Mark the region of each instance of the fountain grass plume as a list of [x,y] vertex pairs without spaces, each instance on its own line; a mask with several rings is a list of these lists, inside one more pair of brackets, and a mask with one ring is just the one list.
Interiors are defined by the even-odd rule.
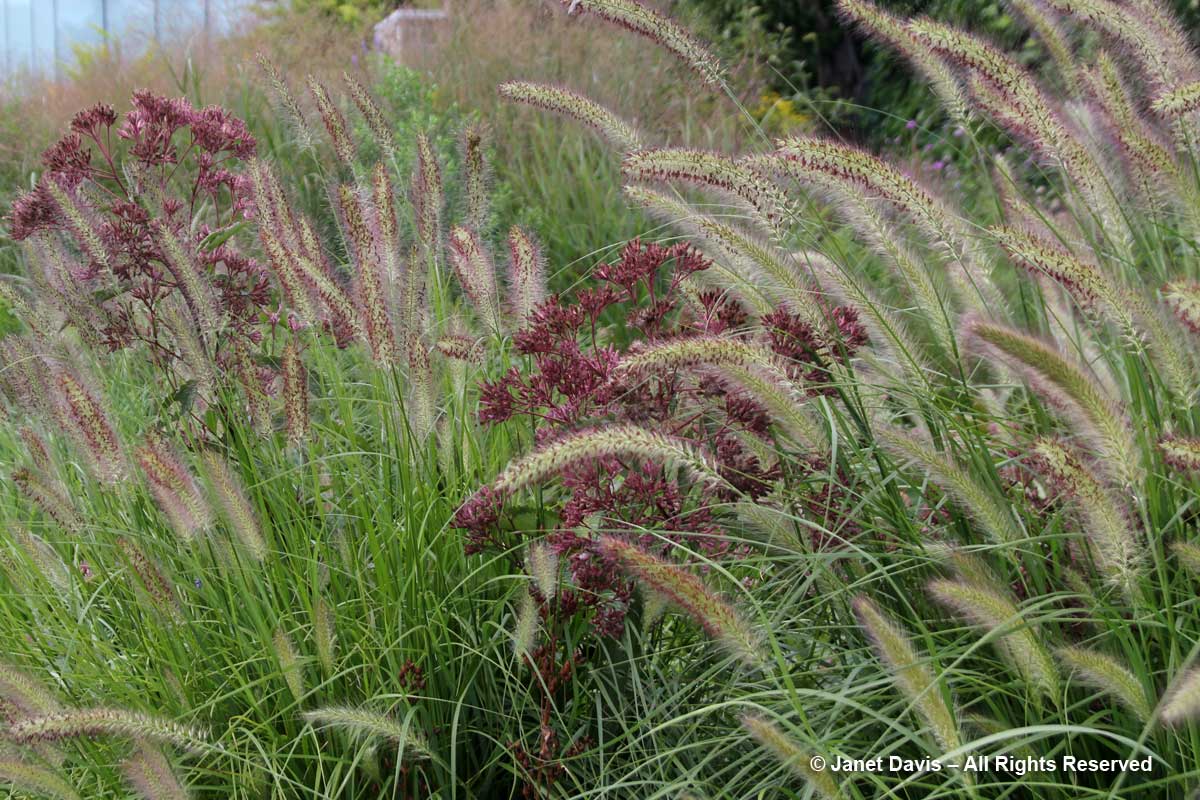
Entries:
[[281,370],[283,381],[283,393],[285,416],[285,427],[289,446],[298,446],[309,438],[310,430],[308,380],[300,349],[298,338],[292,334],[285,346],[281,361]]
[[866,597],[858,596],[851,605],[861,627],[866,631],[874,646],[879,657],[889,669],[891,678],[918,714],[929,726],[940,746],[947,752],[960,748],[962,742],[955,715],[945,698],[945,693],[940,681],[922,659],[906,632]]
[[813,769],[811,765],[815,753],[808,750],[797,743],[775,723],[759,713],[748,713],[741,716],[742,725],[754,740],[767,751],[782,765],[804,781],[812,789],[814,796],[823,800],[841,800],[845,797],[831,771]]
[[1200,717],[1200,668],[1193,668],[1176,677],[1167,691],[1159,707],[1159,717],[1168,725],[1177,726]]
[[703,336],[668,341],[627,356],[618,366],[618,376],[633,377],[665,373],[682,369],[707,369],[740,387],[766,408],[775,422],[810,452],[824,452],[828,446],[827,437],[806,406],[804,389],[792,379],[778,356],[762,345],[718,336]]
[[631,152],[625,158],[621,167],[627,179],[639,181],[683,181],[735,199],[752,211],[768,231],[773,231],[789,213],[789,200],[778,188],[746,165],[737,160],[715,152],[681,148],[652,148]]
[[1200,438],[1189,438],[1177,437],[1167,437],[1159,441],[1159,446],[1164,462],[1172,468],[1180,472],[1200,473]]
[[83,519],[59,481],[52,479],[42,470],[27,468],[18,468],[13,471],[10,476],[13,483],[23,495],[73,537],[82,537],[86,527]]
[[422,759],[430,757],[432,752],[429,745],[419,731],[409,725],[398,721],[386,714],[366,708],[341,705],[330,705],[302,713],[303,719],[315,728],[336,728],[356,736],[371,739],[381,739],[402,746],[410,759]]
[[7,784],[9,788],[19,793],[58,800],[81,800],[81,794],[56,771],[23,758],[5,755],[0,755],[0,784]]
[[622,153],[641,149],[641,136],[634,127],[603,106],[576,92],[560,87],[523,81],[506,81],[497,88],[501,97],[510,101],[539,108],[571,118],[595,130]]
[[1007,595],[994,590],[967,582],[940,579],[930,582],[929,591],[939,602],[963,615],[976,625],[992,633],[999,632],[994,640],[995,645],[1030,687],[1053,699],[1060,694],[1060,675],[1035,625],[1026,622],[1021,612]]
[[723,84],[723,72],[719,61],[689,33],[665,16],[637,0],[561,0],[571,14],[580,11],[591,13],[609,22],[641,35],[654,42],[672,54],[694,71],[708,87],[718,88]]
[[727,486],[711,456],[686,440],[661,434],[635,425],[622,424],[571,433],[542,446],[531,453],[510,463],[490,485],[491,490],[502,496],[511,495],[523,489],[542,484],[555,475],[579,463],[607,457],[625,457],[656,462],[681,469],[684,475],[696,482],[721,486]]
[[871,36],[889,45],[911,64],[929,83],[937,97],[952,119],[962,125],[968,118],[968,107],[961,82],[947,63],[921,44],[905,27],[905,21],[887,12],[875,4],[861,0],[837,0],[837,9],[842,16],[858,25]]
[[1118,658],[1093,649],[1081,647],[1064,647],[1056,649],[1055,654],[1059,660],[1080,681],[1111,696],[1143,722],[1148,721],[1154,712],[1142,682]]
[[498,329],[501,323],[500,310],[500,299],[495,266],[490,254],[476,232],[460,226],[454,226],[450,230],[448,252],[460,284],[482,321],[491,329]]
[[367,89],[350,72],[344,71],[342,76],[354,104],[358,109],[376,143],[388,158],[394,158],[397,150],[392,131],[392,126],[387,117],[379,107]]
[[1126,598],[1134,597],[1145,553],[1124,502],[1095,477],[1094,470],[1062,443],[1053,439],[1040,437],[1031,444],[1033,468],[1049,478],[1060,496],[1069,499],[1076,510],[1097,565],[1106,582],[1118,588]]
[[545,266],[545,259],[537,242],[533,235],[519,227],[515,226],[510,229],[508,238],[509,250],[509,285],[513,317],[521,324],[525,322],[535,310],[547,297]]
[[159,507],[167,517],[176,533],[183,539],[190,542],[212,522],[211,510],[205,501],[190,470],[172,445],[156,433],[151,433],[135,451],[135,458]]
[[263,561],[267,553],[267,547],[257,515],[246,496],[245,488],[228,463],[219,453],[213,450],[205,450],[201,456],[202,473],[211,498],[244,551],[257,562]]
[[391,364],[395,357],[395,339],[384,286],[382,256],[376,235],[369,226],[364,208],[356,188],[347,184],[340,184],[337,189],[341,218],[346,229],[348,249],[353,257],[359,305],[364,318],[362,324],[373,357],[379,364]]
[[886,426],[880,426],[876,432],[881,445],[896,458],[914,463],[928,473],[933,482],[946,491],[961,509],[973,519],[996,544],[1010,546],[1020,543],[1026,536],[1008,504],[993,486],[980,481],[973,473],[943,454],[936,451],[910,433]]
[[27,745],[83,737],[88,738],[111,737],[142,740],[176,747],[193,754],[201,754],[210,749],[207,732],[200,728],[179,723],[169,719],[139,712],[115,708],[98,707],[66,710],[12,721],[3,733],[8,739],[19,744]]
[[999,361],[1023,376],[1032,390],[1062,414],[1075,430],[1102,456],[1116,480],[1122,484],[1138,484],[1144,471],[1127,413],[1110,398],[1096,382],[1054,347],[1014,329],[969,318],[962,323],[963,339],[975,351]]
[[1162,290],[1162,295],[1178,319],[1193,333],[1200,335],[1200,283],[1185,281],[1174,281],[1165,285]]
[[345,168],[352,169],[356,158],[356,151],[344,117],[333,102],[326,88],[314,76],[310,75],[306,78],[309,90],[313,97],[319,114],[332,142],[336,156]]
[[599,543],[600,551],[638,581],[656,593],[668,599],[687,614],[732,655],[750,666],[756,666],[762,663],[761,645],[757,634],[739,611],[719,596],[699,578],[683,568],[651,554],[636,545],[612,536],[602,536]]
[[126,781],[138,794],[144,800],[187,800],[192,796],[180,781],[166,756],[161,749],[147,742],[140,742],[134,751],[120,766]]

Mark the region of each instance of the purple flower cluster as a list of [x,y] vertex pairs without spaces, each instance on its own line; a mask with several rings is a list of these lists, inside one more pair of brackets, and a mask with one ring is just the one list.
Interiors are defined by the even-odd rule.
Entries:
[[[168,99],[144,90],[133,94],[130,111],[121,119],[110,105],[95,105],[74,115],[68,132],[42,155],[45,168],[37,187],[17,198],[8,217],[11,238],[32,241],[65,257],[66,272],[51,283],[70,284],[59,300],[88,308],[65,309],[75,325],[87,323],[89,336],[115,350],[143,342],[157,361],[173,362],[184,357],[177,338],[163,334],[173,323],[163,318],[162,306],[178,297],[197,342],[214,333],[213,324],[253,343],[260,339],[259,312],[272,300],[267,271],[232,243],[240,223],[254,216],[252,185],[237,164],[255,156],[256,142],[244,122],[220,107],[195,108],[184,98]],[[221,358],[211,345],[208,358]]]
[[[767,440],[770,420],[765,408],[715,374],[687,370],[664,370],[647,378],[628,376],[619,369],[623,356],[664,341],[697,336],[761,337],[807,378],[820,369],[816,333],[784,310],[762,320],[766,330],[748,325],[747,311],[723,292],[703,291],[685,304],[681,287],[686,277],[710,267],[707,260],[687,244],[664,246],[633,241],[624,246],[618,259],[596,267],[597,285],[579,292],[570,302],[555,295],[537,307],[514,338],[516,352],[528,358],[527,368],[516,367],[482,386],[480,420],[493,425],[517,417],[533,421],[536,445],[544,445],[576,430],[616,423],[633,423],[690,441],[714,455],[722,477],[734,488],[681,485],[660,463],[600,456],[563,468],[556,477],[560,491],[551,494],[552,527],[545,541],[569,576],[556,596],[537,599],[561,618],[584,616],[597,634],[611,636],[621,633],[631,597],[631,584],[598,548],[591,529],[620,532],[646,549],[662,548],[662,537],[683,542],[719,558],[731,550],[715,509],[736,495],[755,499],[767,493],[780,477],[777,464],[765,465],[747,444],[747,436]],[[506,548],[521,528],[506,512],[502,499],[485,486],[460,508],[455,522],[465,533],[468,552]],[[852,309],[828,309],[845,348],[851,352],[865,341],[865,333]],[[632,342],[622,351],[608,342],[617,339],[605,321],[619,319]]]

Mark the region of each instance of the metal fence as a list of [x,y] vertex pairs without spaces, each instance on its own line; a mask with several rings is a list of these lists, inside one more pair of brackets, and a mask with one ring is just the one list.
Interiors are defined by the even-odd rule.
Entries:
[[180,37],[195,34],[207,36],[224,34],[232,28],[253,0],[0,0],[0,77],[26,73],[58,75],[64,66],[76,62],[77,49],[98,45],[106,41],[119,43],[123,50],[138,51],[152,41],[178,41]]

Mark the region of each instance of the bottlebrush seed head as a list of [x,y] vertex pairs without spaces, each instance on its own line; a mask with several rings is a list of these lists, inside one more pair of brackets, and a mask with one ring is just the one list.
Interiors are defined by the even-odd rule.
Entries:
[[383,283],[381,259],[377,240],[368,226],[365,214],[357,192],[353,186],[343,184],[338,187],[338,196],[343,220],[348,232],[348,243],[354,258],[359,299],[365,319],[363,324],[372,355],[378,364],[391,364],[395,355],[395,341]]
[[0,755],[0,781],[19,794],[51,798],[55,800],[81,800],[80,796],[72,785],[62,778],[57,770],[41,766],[25,757],[8,755],[9,751],[7,747]]
[[287,437],[290,446],[298,446],[308,439],[310,422],[308,404],[308,388],[307,371],[303,362],[297,337],[292,336],[284,349],[281,364]]
[[944,107],[954,120],[961,122],[967,120],[967,103],[963,93],[961,83],[947,63],[917,41],[905,27],[904,21],[873,4],[862,0],[838,0],[837,7],[842,16],[862,27],[866,32],[894,48],[916,68],[930,84]]
[[208,277],[204,275],[194,253],[188,252],[178,235],[162,222],[156,222],[153,226],[154,236],[165,257],[167,265],[178,284],[189,309],[194,316],[198,334],[201,338],[210,340],[220,334],[222,317]]
[[316,103],[318,111],[333,144],[335,153],[345,167],[352,168],[355,160],[355,149],[344,118],[332,101],[325,88],[314,76],[308,75],[307,80],[309,89]]
[[1200,334],[1200,283],[1177,281],[1165,285],[1162,290],[1162,295],[1177,317],[1181,321],[1194,333]]
[[625,457],[651,461],[681,468],[688,477],[695,481],[723,486],[728,484],[720,476],[712,458],[688,441],[653,432],[634,425],[617,425],[576,432],[560,438],[509,464],[489,487],[498,495],[511,495],[525,488],[541,484],[553,476],[579,462],[607,457]]
[[269,60],[263,53],[256,54],[256,60],[267,77],[277,101],[282,107],[291,121],[300,144],[303,149],[311,149],[313,145],[312,133],[300,108],[286,81],[274,63]]
[[409,724],[402,723],[386,714],[360,707],[340,706],[326,706],[303,714],[304,721],[317,728],[338,728],[358,736],[381,739],[403,745],[407,758],[428,758],[432,752],[421,734]]
[[61,704],[57,698],[36,679],[24,671],[15,668],[4,662],[0,662],[0,698],[27,716],[34,716],[55,713],[61,710]]
[[383,113],[370,94],[356,78],[348,72],[343,72],[343,78],[349,90],[351,98],[365,121],[376,143],[387,157],[395,156],[396,148],[391,126]]
[[304,698],[306,689],[305,685],[304,666],[296,650],[291,638],[283,628],[279,627],[275,631],[272,642],[275,653],[278,660],[282,676],[295,700],[300,701]]
[[489,254],[475,232],[459,226],[451,228],[449,239],[449,254],[461,286],[485,324],[494,328],[499,326],[499,296],[495,267]]
[[961,613],[975,624],[989,631],[1005,631],[996,642],[997,646],[1031,687],[1035,687],[1048,697],[1057,697],[1059,693],[1060,676],[1053,661],[1043,645],[1035,626],[1025,621],[1020,611],[1008,597],[990,589],[961,581],[935,580],[929,586],[930,593],[942,604]]
[[962,326],[962,338],[968,348],[1006,365],[1024,377],[1032,390],[1062,414],[1067,420],[1104,458],[1118,483],[1138,484],[1143,471],[1130,420],[1124,410],[1111,400],[1097,383],[1054,347],[1010,328],[966,318]]
[[135,752],[120,765],[127,782],[143,800],[187,800],[190,795],[175,773],[169,761],[159,748],[148,742],[140,742]]
[[60,367],[55,370],[53,378],[56,405],[60,419],[80,444],[96,475],[103,482],[113,486],[127,474],[127,464],[123,448],[116,431],[101,403],[97,394],[87,386],[79,375],[64,367]]
[[534,579],[534,583],[543,598],[549,599],[557,596],[559,575],[559,563],[558,556],[549,545],[538,543],[529,546],[526,561],[526,571]]
[[110,265],[109,253],[105,246],[92,210],[73,190],[64,185],[55,176],[51,176],[42,181],[50,197],[60,213],[63,223],[80,249],[91,265],[107,269]]
[[419,241],[427,248],[434,249],[440,245],[441,233],[441,221],[444,202],[444,194],[441,170],[436,153],[428,136],[423,133],[416,135],[416,165],[414,169],[411,192]]
[[1164,462],[1172,468],[1181,472],[1200,472],[1200,438],[1167,437],[1159,441],[1159,447],[1162,453]]
[[176,532],[186,541],[191,541],[211,523],[211,512],[201,494],[194,478],[182,459],[164,439],[152,434],[135,452],[135,458],[147,480],[152,493],[159,507],[167,516]]
[[889,669],[892,680],[932,730],[940,745],[948,751],[957,749],[962,743],[954,713],[944,699],[940,683],[920,656],[906,632],[866,597],[860,596],[853,601],[852,605],[856,618],[871,640],[880,658]]
[[479,231],[486,231],[489,219],[489,191],[491,179],[490,165],[486,156],[488,141],[487,127],[482,123],[477,121],[469,124],[460,134],[460,144],[466,211],[466,219],[467,227]]
[[1054,652],[1061,663],[1074,674],[1075,678],[1084,684],[1108,693],[1145,723],[1152,715],[1152,708],[1142,682],[1117,658],[1093,649],[1081,647],[1063,647]]
[[110,736],[121,738],[141,739],[173,746],[199,755],[208,749],[207,733],[201,729],[143,713],[113,708],[91,708],[65,711],[18,720],[12,723],[4,733],[11,741],[26,745],[42,742],[52,742],[81,737],[93,738]]
[[776,225],[787,213],[789,205],[787,199],[773,183],[738,161],[714,152],[680,148],[655,148],[628,153],[621,167],[627,178],[642,181],[665,180],[680,180],[717,191],[737,198],[761,215],[769,227]]
[[668,599],[686,613],[714,639],[721,644],[733,655],[751,667],[762,663],[761,648],[758,636],[737,610],[720,597],[695,575],[676,565],[650,554],[635,545],[612,536],[602,536],[599,544],[600,552],[645,586]]
[[641,148],[641,137],[635,128],[608,109],[580,94],[564,88],[522,81],[511,81],[500,84],[498,91],[500,96],[510,101],[536,107],[574,119],[596,131],[622,152],[631,152]]
[[19,468],[11,473],[12,481],[21,493],[74,537],[81,537],[85,531],[85,525],[73,504],[58,481],[50,478],[42,470]]
[[1118,588],[1128,597],[1132,597],[1144,553],[1128,513],[1122,501],[1096,479],[1093,468],[1085,464],[1063,444],[1053,439],[1043,437],[1035,440],[1031,447],[1033,469],[1050,479],[1059,493],[1072,500],[1079,513],[1083,530],[1091,545],[1096,562],[1107,581]]
[[215,451],[206,450],[201,457],[202,470],[212,496],[230,528],[245,551],[256,561],[262,561],[268,551],[256,513],[247,498],[241,482],[222,456]]
[[823,800],[841,800],[844,796],[831,772],[826,770],[816,770],[812,768],[814,754],[800,746],[775,723],[760,714],[752,713],[741,716],[741,723],[751,736],[781,764],[806,782],[813,790],[814,796]]
[[1200,668],[1194,668],[1175,679],[1165,696],[1160,709],[1161,719],[1168,725],[1179,725],[1200,716]]
[[509,249],[509,275],[513,313],[519,324],[525,322],[539,305],[545,300],[547,295],[545,269],[545,261],[540,248],[532,235],[515,225],[510,231],[508,239]]
[[403,270],[402,249],[400,234],[397,222],[394,191],[389,173],[383,162],[376,164],[372,174],[372,190],[376,226],[378,234],[378,248],[385,281],[390,285],[401,279]]
[[670,52],[697,73],[706,85],[716,88],[722,84],[722,69],[717,59],[688,33],[669,19],[636,0],[561,0],[571,13],[580,10],[592,13],[610,22],[646,37]]
[[182,613],[173,589],[157,565],[126,537],[118,537],[117,544],[127,562],[135,574],[146,593],[158,610],[177,620],[182,618]]

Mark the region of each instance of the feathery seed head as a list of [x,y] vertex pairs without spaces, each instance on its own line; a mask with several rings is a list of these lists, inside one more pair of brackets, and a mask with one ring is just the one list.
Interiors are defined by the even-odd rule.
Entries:
[[127,474],[127,464],[123,449],[116,431],[96,392],[86,385],[81,375],[65,367],[59,367],[53,371],[54,396],[59,417],[65,428],[73,434],[91,465],[96,476],[104,483],[114,485]]
[[641,148],[641,140],[637,131],[613,112],[582,95],[564,88],[522,81],[508,81],[500,85],[498,89],[500,96],[510,101],[541,108],[576,120],[594,129],[622,152],[631,152]]
[[308,438],[310,425],[308,405],[309,401],[307,371],[304,365],[297,336],[289,337],[283,353],[281,364],[287,437],[289,445],[298,446]]
[[304,666],[292,642],[291,638],[283,628],[279,627],[275,631],[272,642],[276,657],[279,663],[282,676],[294,698],[298,701],[302,700],[305,694],[305,687]]
[[466,222],[468,227],[477,231],[486,231],[489,219],[489,191],[491,179],[490,165],[487,160],[488,134],[486,126],[480,122],[472,122],[462,132],[460,138],[464,190],[466,205]]
[[1152,708],[1141,681],[1117,658],[1092,649],[1081,647],[1066,647],[1056,650],[1057,658],[1085,684],[1110,694],[1143,722],[1152,716]]
[[72,785],[62,778],[58,772],[48,767],[41,766],[25,757],[8,755],[6,751],[0,751],[0,783],[8,784],[11,789],[19,793],[61,800],[80,800],[80,796]]
[[1160,708],[1160,716],[1165,723],[1172,726],[1182,724],[1200,716],[1200,668],[1195,668],[1178,676],[1168,690]]
[[126,780],[143,800],[187,800],[190,795],[175,773],[169,761],[160,748],[143,741],[130,757],[120,765]]
[[433,146],[427,134],[421,133],[415,137],[416,151],[416,164],[413,175],[411,191],[418,237],[423,246],[430,249],[436,248],[440,245],[441,233],[441,219],[444,202],[444,192],[440,166]]
[[66,710],[15,721],[4,732],[7,738],[19,744],[27,745],[42,742],[54,742],[77,737],[95,738],[105,736],[138,739],[174,746],[192,753],[201,753],[208,749],[207,734],[204,730],[152,715],[121,709],[100,707],[94,708]]
[[348,72],[343,72],[343,78],[349,90],[351,98],[366,122],[369,129],[376,143],[387,156],[393,156],[396,151],[396,147],[391,128],[387,119],[370,94],[356,78]]
[[186,541],[190,541],[211,522],[211,511],[204,500],[190,471],[173,447],[160,437],[152,433],[135,452],[135,458],[147,480],[152,493],[159,507],[167,516],[176,532]]
[[24,671],[15,668],[6,663],[0,662],[0,699],[12,706],[26,716],[33,716],[58,712],[62,708],[59,700],[36,679]]
[[802,748],[775,723],[759,713],[747,713],[741,717],[741,723],[751,736],[781,764],[806,782],[813,789],[814,795],[822,800],[840,800],[844,797],[832,772],[827,770],[814,770],[811,765],[814,753]]
[[256,54],[256,60],[267,77],[277,101],[283,108],[292,123],[300,145],[304,149],[311,149],[313,145],[312,134],[303,113],[300,108],[286,81],[274,63],[269,60],[263,53]]
[[315,727],[325,728],[329,727],[338,728],[359,736],[382,739],[404,746],[406,756],[410,758],[428,758],[432,751],[420,733],[410,725],[399,722],[388,715],[365,708],[345,706],[326,706],[303,714],[304,720]]
[[947,751],[956,749],[962,744],[955,716],[943,696],[940,683],[928,666],[924,664],[906,632],[866,597],[860,596],[853,601],[852,606],[857,619],[872,641],[881,660],[888,666],[893,681],[932,730],[939,744]]
[[21,493],[74,537],[81,537],[85,531],[85,523],[59,481],[50,478],[40,470],[18,468],[11,473],[12,481]]
[[1035,440],[1031,447],[1033,469],[1049,477],[1060,494],[1072,499],[1078,511],[1098,566],[1108,582],[1120,588],[1127,597],[1132,597],[1143,553],[1129,515],[1121,500],[1096,479],[1094,471],[1058,440],[1043,437]]
[[526,569],[529,575],[534,578],[534,583],[543,598],[548,599],[556,597],[558,592],[559,570],[558,556],[550,546],[542,543],[529,545],[526,562]]
[[1200,334],[1200,283],[1177,281],[1165,285],[1162,290],[1162,295],[1177,317],[1194,333]]
[[1200,438],[1167,437],[1159,441],[1159,447],[1162,453],[1164,462],[1169,466],[1181,472],[1200,472]]
[[176,621],[182,619],[182,613],[174,590],[157,565],[126,537],[118,537],[117,542],[118,547],[150,599],[157,609]]
[[628,179],[641,181],[680,180],[729,195],[746,204],[761,216],[770,230],[788,213],[789,203],[785,195],[771,182],[755,172],[747,165],[731,158],[714,152],[680,148],[652,148],[632,152],[626,155],[621,168]]
[[671,53],[696,72],[706,85],[716,88],[722,84],[722,70],[718,60],[686,31],[669,19],[637,0],[561,0],[570,12],[583,11],[592,13],[605,20],[652,40]]
[[326,89],[314,76],[308,75],[307,82],[309,89],[316,103],[318,111],[333,144],[335,153],[345,167],[352,168],[355,158],[355,149],[344,118],[332,101]]
[[510,229],[508,240],[510,253],[509,264],[509,277],[513,314],[519,323],[524,323],[534,311],[546,298],[545,260],[537,243],[533,236],[521,228],[515,226]]
[[1035,627],[1026,624],[1020,611],[1007,596],[991,589],[962,581],[936,580],[929,585],[929,592],[940,602],[964,615],[975,624],[989,631],[1006,630],[997,641],[997,646],[1031,687],[1050,697],[1056,697],[1059,692],[1059,674]]
[[499,296],[495,268],[490,255],[481,242],[477,233],[459,226],[451,228],[449,239],[449,253],[461,285],[482,320],[489,326],[496,327],[500,324],[499,307]]
[[256,515],[247,498],[241,482],[222,456],[214,450],[205,450],[201,457],[202,471],[210,491],[210,495],[215,501],[224,519],[246,552],[256,561],[262,561],[266,554],[267,547]]
[[691,480],[725,486],[711,457],[687,441],[657,433],[635,425],[615,425],[607,427],[576,432],[560,438],[509,464],[489,488],[498,495],[511,495],[527,487],[538,485],[576,463],[607,457],[626,457],[661,463],[668,466],[678,466]]
[[600,552],[654,592],[669,599],[684,611],[714,639],[721,643],[730,653],[753,667],[762,663],[759,638],[753,629],[737,610],[720,597],[698,577],[676,565],[652,555],[635,545],[613,536],[602,536],[599,545]]
[[395,342],[383,284],[382,255],[379,251],[380,243],[369,227],[359,195],[355,187],[343,183],[337,188],[342,217],[349,234],[348,243],[354,258],[359,299],[365,318],[362,327],[365,331],[372,355],[378,364],[390,364],[395,357]]

